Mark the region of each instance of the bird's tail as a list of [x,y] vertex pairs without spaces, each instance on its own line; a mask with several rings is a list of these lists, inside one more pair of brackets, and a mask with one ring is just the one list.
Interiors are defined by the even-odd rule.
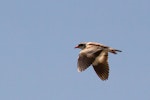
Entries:
[[117,52],[123,52],[121,50],[113,49],[114,48],[109,48],[109,52],[114,53],[112,54],[117,54]]

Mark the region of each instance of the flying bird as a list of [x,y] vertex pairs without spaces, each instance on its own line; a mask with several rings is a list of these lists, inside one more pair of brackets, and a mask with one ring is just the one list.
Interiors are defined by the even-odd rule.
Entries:
[[78,72],[81,72],[88,68],[91,64],[92,65],[95,71],[101,80],[107,80],[109,75],[109,71],[108,56],[108,52],[115,54],[117,54],[117,52],[121,52],[123,51],[112,48],[108,46],[106,46],[102,44],[95,42],[83,42],[79,44],[74,48],[78,48],[82,50],[80,51],[78,59],[77,68]]

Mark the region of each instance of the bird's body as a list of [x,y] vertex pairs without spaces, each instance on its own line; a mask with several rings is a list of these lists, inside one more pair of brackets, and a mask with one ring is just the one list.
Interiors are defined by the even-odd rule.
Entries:
[[116,52],[121,52],[120,50],[114,49],[110,47],[104,45],[96,42],[85,42],[81,43],[77,46],[74,48],[80,48],[81,50],[79,54],[78,63],[78,71],[81,72],[83,71],[91,65],[92,65],[95,71],[99,77],[99,78],[103,80],[107,80],[109,75],[109,71],[108,58],[108,52],[110,52],[116,54],[118,53]]

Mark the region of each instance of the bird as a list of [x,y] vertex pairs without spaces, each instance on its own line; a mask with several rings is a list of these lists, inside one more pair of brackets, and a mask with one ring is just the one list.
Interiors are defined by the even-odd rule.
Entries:
[[109,69],[108,58],[108,54],[109,52],[115,54],[119,53],[117,52],[122,52],[121,50],[115,49],[97,42],[82,42],[80,43],[76,46],[74,47],[77,48],[81,49],[80,53],[79,54],[77,64],[77,68],[78,72],[81,72],[88,68],[88,67],[92,65],[96,73],[100,79],[104,81],[104,80],[108,80],[109,74]]

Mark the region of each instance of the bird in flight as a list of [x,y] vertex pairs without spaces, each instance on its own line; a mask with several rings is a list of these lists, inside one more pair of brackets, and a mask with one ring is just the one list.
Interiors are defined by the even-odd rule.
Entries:
[[108,56],[108,52],[115,54],[117,54],[117,52],[121,52],[123,51],[112,48],[108,46],[106,46],[102,44],[95,42],[83,42],[79,44],[74,48],[78,48],[82,50],[80,51],[78,59],[77,68],[78,72],[81,72],[88,68],[91,64],[92,65],[95,71],[101,80],[107,80],[109,75],[109,71]]

